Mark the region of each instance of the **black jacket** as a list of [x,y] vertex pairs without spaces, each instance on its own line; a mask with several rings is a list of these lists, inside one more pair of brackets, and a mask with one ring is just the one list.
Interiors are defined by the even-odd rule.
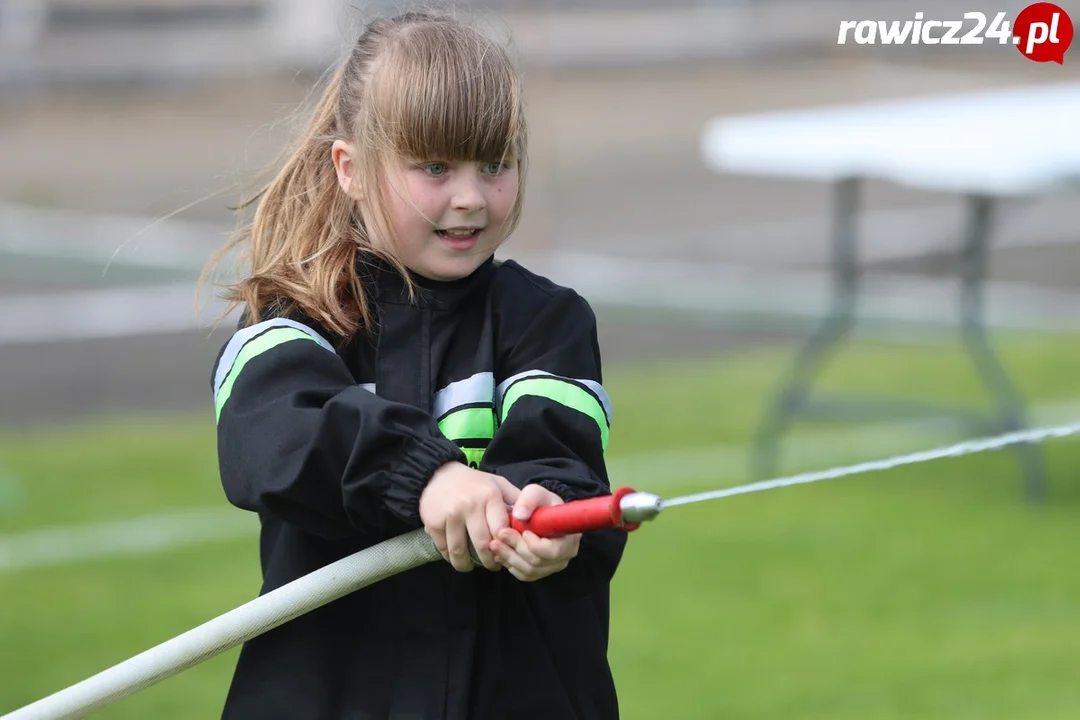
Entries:
[[[305,317],[271,318],[239,329],[218,355],[213,374],[221,480],[229,502],[260,515],[263,594],[360,549],[422,526],[418,511],[419,494],[437,467],[454,459],[503,476],[519,487],[536,482],[568,500],[610,493],[604,457],[612,409],[602,386],[595,317],[581,296],[510,262],[489,261],[466,279],[441,284],[420,279],[421,297],[410,305],[400,278],[386,266],[365,266],[366,280],[379,314],[376,334],[336,339]],[[507,571],[459,573],[442,560],[392,577],[302,616],[243,645],[223,717],[250,719],[454,720],[511,718],[515,720],[611,720],[618,717],[616,694],[608,663],[609,587],[625,545],[625,532],[603,531],[584,536],[579,554],[564,571],[533,583],[521,583]]]

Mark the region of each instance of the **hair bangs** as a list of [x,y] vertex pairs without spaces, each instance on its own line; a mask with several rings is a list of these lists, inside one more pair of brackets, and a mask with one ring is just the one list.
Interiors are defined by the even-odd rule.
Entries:
[[409,158],[426,161],[496,161],[520,153],[523,136],[520,87],[515,71],[505,54],[477,33],[465,31],[447,33],[445,28],[414,27],[392,48],[372,79],[374,121],[382,149]]

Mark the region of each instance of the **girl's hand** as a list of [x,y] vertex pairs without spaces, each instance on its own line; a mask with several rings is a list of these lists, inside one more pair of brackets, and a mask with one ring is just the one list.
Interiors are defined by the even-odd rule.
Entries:
[[[497,531],[490,547],[497,562],[508,569],[517,579],[527,582],[536,581],[565,569],[579,551],[581,534],[568,535],[558,538],[541,538],[529,530],[519,533],[510,527]],[[536,508],[564,504],[562,498],[539,485],[527,485],[521,492],[513,508],[513,516],[520,520],[527,520]]]
[[495,534],[509,525],[508,507],[518,500],[520,490],[506,479],[496,475],[472,469],[462,463],[450,462],[438,469],[421,494],[419,510],[425,529],[444,558],[459,572],[470,572],[474,567],[470,552],[470,540],[478,558],[485,568],[495,571],[501,569],[489,546]]

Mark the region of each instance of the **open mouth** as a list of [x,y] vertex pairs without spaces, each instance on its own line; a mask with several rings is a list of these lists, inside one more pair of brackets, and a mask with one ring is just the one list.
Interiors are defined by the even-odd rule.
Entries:
[[466,240],[474,238],[478,236],[482,230],[479,228],[474,228],[470,230],[454,230],[436,229],[436,234],[447,239],[458,240]]

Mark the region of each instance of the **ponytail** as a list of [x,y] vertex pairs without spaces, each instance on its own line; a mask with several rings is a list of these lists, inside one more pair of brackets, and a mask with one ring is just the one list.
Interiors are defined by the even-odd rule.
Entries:
[[308,123],[282,167],[262,190],[236,207],[239,212],[257,203],[252,220],[238,229],[224,246],[212,257],[203,278],[231,252],[239,251],[236,262],[247,271],[240,273],[240,279],[224,285],[221,297],[227,304],[224,315],[240,307],[252,324],[269,315],[285,315],[299,310],[334,334],[346,337],[372,324],[371,311],[357,272],[357,257],[366,235],[356,204],[340,190],[329,150],[334,140],[345,135],[339,125],[338,105],[345,69],[344,65],[333,73]]

